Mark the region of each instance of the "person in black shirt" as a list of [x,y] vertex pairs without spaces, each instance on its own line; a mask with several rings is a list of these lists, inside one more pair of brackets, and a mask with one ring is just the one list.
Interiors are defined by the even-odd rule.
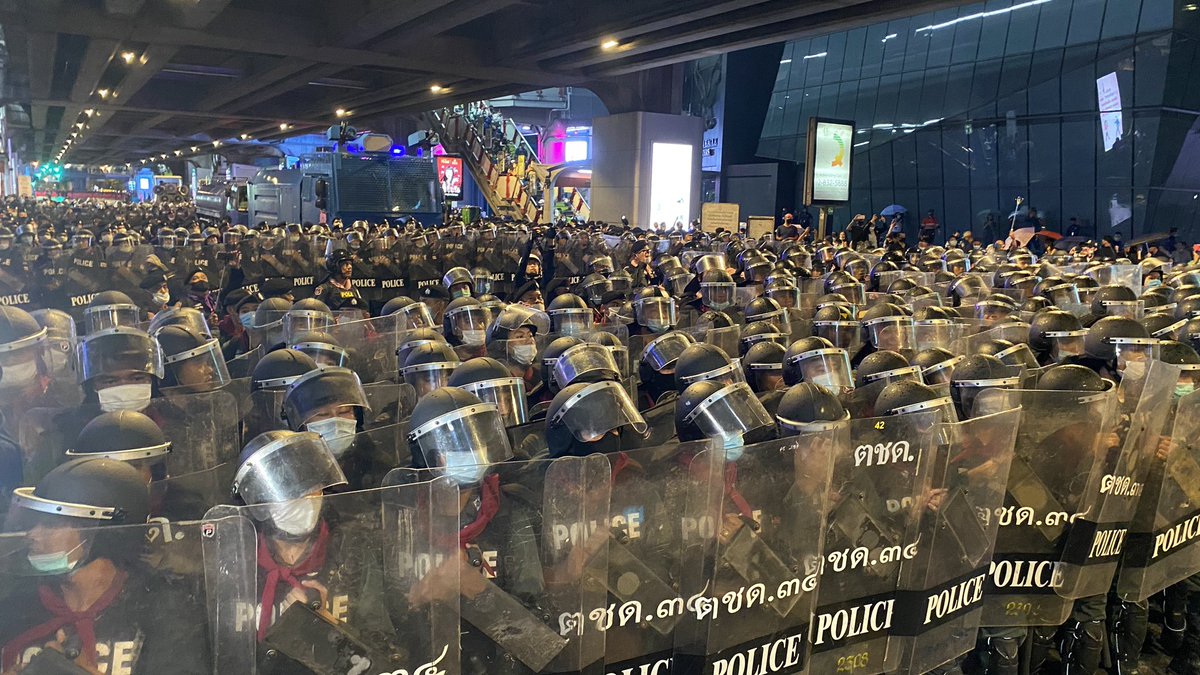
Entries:
[[656,272],[650,267],[651,255],[650,246],[647,241],[641,240],[632,245],[630,263],[624,269],[632,279],[631,288],[639,288],[657,284]]
[[367,309],[367,304],[356,287],[352,286],[351,279],[353,272],[353,259],[349,252],[344,249],[339,249],[330,253],[326,260],[326,267],[329,273],[329,278],[314,290],[314,297],[322,301],[333,311],[345,309]]
[[786,213],[783,218],[783,223],[776,228],[775,233],[776,240],[793,240],[797,239],[799,235],[799,231],[793,223],[793,215],[790,213]]

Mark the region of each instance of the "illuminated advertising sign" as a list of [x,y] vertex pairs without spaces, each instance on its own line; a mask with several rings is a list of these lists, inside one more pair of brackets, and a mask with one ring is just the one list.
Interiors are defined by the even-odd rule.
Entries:
[[1122,104],[1117,74],[1112,72],[1097,79],[1098,104],[1104,148],[1105,152],[1110,151],[1123,136],[1123,129]]
[[842,204],[849,201],[853,134],[855,124],[851,121],[814,118],[809,119],[805,170],[804,203],[810,205],[829,205]]
[[445,155],[436,156],[436,167],[439,180],[445,198],[453,200],[462,198],[463,188],[463,161],[461,157]]
[[676,223],[687,224],[690,220],[690,212],[694,146],[686,144],[657,143],[652,144],[651,185],[651,199],[650,222],[661,227],[671,227]]

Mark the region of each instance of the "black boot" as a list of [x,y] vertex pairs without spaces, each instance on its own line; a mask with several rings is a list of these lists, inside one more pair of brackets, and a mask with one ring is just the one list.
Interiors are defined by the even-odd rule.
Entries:
[[1094,619],[1086,621],[1069,620],[1063,627],[1059,647],[1063,662],[1062,675],[1094,675],[1100,665],[1104,634],[1104,619]]

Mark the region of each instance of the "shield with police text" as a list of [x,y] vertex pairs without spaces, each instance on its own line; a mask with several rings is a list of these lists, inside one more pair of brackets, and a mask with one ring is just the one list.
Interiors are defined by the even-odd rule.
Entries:
[[737,448],[718,441],[689,463],[693,491],[681,525],[686,563],[682,572],[679,605],[686,611],[676,633],[675,672],[713,675],[764,672],[799,672],[807,666],[812,617],[817,603],[823,539],[831,473],[838,455],[846,455],[844,423],[838,429],[798,435]]
[[812,653],[807,673],[860,672],[868,675],[899,670],[903,642],[892,634],[901,611],[897,598],[902,567],[916,558],[920,546],[919,531],[929,468],[935,454],[935,436],[942,412],[920,411],[891,417],[850,420],[848,451],[836,457],[828,501],[828,512],[817,603],[812,624]]
[[1003,502],[991,511],[997,528],[995,549],[988,572],[981,626],[993,627],[1059,625],[1069,614],[1073,603],[1056,592],[1065,584],[1061,562],[1063,547],[1073,527],[1072,523],[1100,509],[1098,496],[1087,491],[1103,468],[1103,445],[1116,417],[1116,391],[1088,392],[989,389],[981,393],[974,406],[977,414],[990,414],[1020,408],[1024,413],[1020,418]]
[[902,672],[925,673],[973,649],[984,605],[984,592],[998,527],[993,511],[1002,506],[1021,410],[1008,410],[958,423],[943,423],[938,429],[934,453],[919,508],[917,557],[903,565],[892,633],[903,651],[900,666]]
[[1170,407],[1175,384],[1181,371],[1178,367],[1159,361],[1151,361],[1148,369],[1135,376],[1133,369],[1128,369],[1117,391],[1118,413],[1115,427],[1100,438],[1098,452],[1102,455],[1100,471],[1093,473],[1086,490],[1097,507],[1073,521],[1064,545],[1061,566],[1064,583],[1055,591],[1067,598],[1082,598],[1105,593],[1109,588],[1128,538],[1130,524],[1142,495],[1151,466],[1158,461],[1155,456]]
[[[216,661],[241,665],[240,669],[218,671],[247,673],[308,672],[321,674],[458,671],[458,604],[463,590],[459,584],[458,491],[451,482],[442,479],[371,490],[300,498],[290,503],[214,508],[205,518],[204,558],[210,585],[207,605],[217,631],[213,644]],[[307,533],[296,528],[295,512],[315,513],[315,519],[304,519]]]
[[[254,671],[247,657],[253,645],[252,635],[223,636],[213,616],[206,612],[206,598],[212,594],[215,578],[205,574],[217,564],[204,558],[201,544],[209,529],[200,521],[170,522],[156,518],[145,524],[103,525],[101,520],[43,512],[35,501],[26,502],[35,508],[20,508],[18,499],[11,510],[5,533],[0,536],[0,589],[7,601],[23,609],[10,613],[0,624],[1,656],[4,672],[45,673],[186,673],[196,675]],[[98,595],[91,605],[92,615],[83,620],[64,621],[71,599],[63,595],[63,571],[50,570],[43,561],[46,548],[45,531],[52,527],[57,538],[78,542],[87,552],[81,562],[101,573],[95,580]],[[231,542],[227,552],[231,560],[252,557],[252,539]],[[223,660],[215,659],[215,646],[221,636],[229,641],[224,646],[235,653]]]
[[1155,460],[1147,475],[1146,486],[1132,521],[1117,581],[1117,592],[1125,600],[1140,602],[1163,589],[1200,572],[1200,443],[1200,393],[1192,393],[1174,401],[1174,423],[1169,435],[1161,436],[1155,449]]

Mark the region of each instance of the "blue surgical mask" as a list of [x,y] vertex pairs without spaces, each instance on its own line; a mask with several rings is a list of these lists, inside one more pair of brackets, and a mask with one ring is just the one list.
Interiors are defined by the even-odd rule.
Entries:
[[1176,398],[1181,398],[1189,395],[1193,393],[1195,389],[1195,385],[1190,382],[1186,383],[1177,383],[1174,390],[1174,394]]
[[740,434],[721,436],[726,461],[735,462],[743,455],[744,449],[744,437]]
[[253,327],[254,319],[254,313],[245,313],[239,315],[239,322],[244,328],[249,329]]
[[1145,287],[1150,288],[1157,287],[1162,285],[1161,279],[1151,279],[1146,282]]

